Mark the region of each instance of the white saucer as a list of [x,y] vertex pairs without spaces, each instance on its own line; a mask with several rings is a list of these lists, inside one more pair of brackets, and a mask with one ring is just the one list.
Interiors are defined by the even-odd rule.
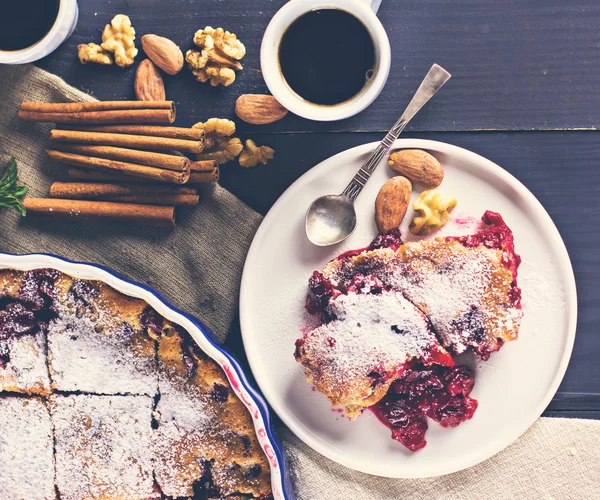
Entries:
[[[329,158],[298,179],[280,198],[265,218],[255,237],[246,261],[241,288],[240,315],[244,345],[253,373],[266,399],[287,426],[308,445],[329,458],[351,468],[376,475],[403,478],[428,477],[450,473],[472,466],[498,453],[525,432],[542,413],[557,390],[566,370],[575,337],[577,306],[575,283],[570,261],[562,239],[546,211],[531,193],[517,180],[491,161],[461,148],[439,142],[413,139],[396,140],[395,148],[415,148],[428,150],[440,160],[447,173],[439,191],[455,196],[459,201],[453,219],[469,216],[479,219],[487,208],[500,213],[515,234],[516,251],[523,257],[518,280],[523,292],[524,317],[518,341],[507,344],[485,364],[466,356],[461,361],[476,368],[476,382],[472,396],[480,402],[475,417],[453,429],[444,429],[430,420],[426,437],[427,447],[412,453],[390,438],[390,432],[369,411],[351,423],[305,381],[302,368],[293,358],[294,344],[305,318],[304,305],[309,275],[343,251],[366,246],[376,234],[374,219],[374,201],[379,188],[393,174],[386,165],[381,164],[357,201],[358,228],[348,240],[334,247],[318,248],[309,243],[304,232],[304,218],[307,207],[319,195],[340,193],[377,143],[356,147]],[[449,223],[438,235],[471,233],[477,224],[466,224]],[[401,228],[405,236],[412,212],[410,208]]]

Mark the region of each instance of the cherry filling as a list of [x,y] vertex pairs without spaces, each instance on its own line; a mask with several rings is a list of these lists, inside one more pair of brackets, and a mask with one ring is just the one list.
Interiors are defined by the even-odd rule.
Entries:
[[469,248],[480,246],[482,245],[488,248],[503,250],[502,261],[503,265],[512,272],[513,278],[509,292],[509,298],[513,307],[521,310],[521,291],[517,284],[517,280],[518,268],[521,262],[521,257],[515,253],[514,241],[514,237],[512,232],[505,222],[500,214],[487,210],[482,217],[482,221],[488,226],[478,231],[473,235],[453,237],[447,237],[447,241],[457,241]]
[[39,326],[37,322],[35,313],[25,307],[22,303],[16,302],[12,302],[5,305],[4,309],[0,311],[0,339],[3,340],[24,335],[37,333],[39,330]]
[[4,296],[0,305],[0,367],[4,366],[10,362],[10,351],[8,340],[26,335],[34,335],[41,331],[45,331],[49,323],[56,315],[54,309],[54,285],[59,275],[57,271],[50,269],[37,269],[25,273],[23,282],[19,289],[16,300]]
[[444,367],[437,365],[427,366],[417,364],[405,368],[400,378],[393,383],[385,397],[375,405],[370,408],[380,421],[391,429],[393,438],[413,452],[426,446],[425,433],[428,427],[426,416],[438,422],[444,427],[455,427],[472,417],[477,407],[477,401],[469,397],[474,385],[474,376],[469,368],[464,366]]
[[327,306],[331,298],[340,293],[334,289],[330,281],[324,277],[322,273],[315,270],[309,279],[309,293],[306,300],[306,309],[311,314],[318,314],[321,321],[326,322],[330,321],[331,319],[327,310]]
[[401,233],[399,229],[395,229],[388,233],[383,235],[378,235],[371,243],[367,249],[372,250],[383,248],[390,248],[395,251],[403,244],[402,237]]
[[26,272],[18,293],[18,299],[26,305],[30,310],[34,311],[51,310],[54,299],[54,285],[59,276],[59,272],[53,269],[42,268]]
[[91,301],[99,295],[100,291],[96,285],[89,281],[85,280],[74,280],[71,286],[69,293],[70,298],[75,302],[86,306],[90,305]]
[[164,320],[152,307],[148,306],[143,310],[140,319],[142,326],[143,326],[151,331],[159,337],[163,332],[163,326]]
[[[370,274],[354,274],[342,291],[335,289],[329,280],[319,271],[314,271],[308,281],[309,293],[306,299],[305,307],[308,313],[314,315],[318,315],[321,322],[328,322],[332,319],[327,310],[327,306],[331,299],[343,293],[355,292],[360,293],[364,288],[368,289],[370,293],[376,294],[380,293],[384,290],[384,286],[378,278]],[[373,240],[369,246],[356,250],[351,250],[344,253],[337,257],[337,259],[348,259],[361,253],[366,250],[373,250],[383,248],[390,248],[395,251],[402,245],[401,232],[397,229],[387,234],[378,236]]]

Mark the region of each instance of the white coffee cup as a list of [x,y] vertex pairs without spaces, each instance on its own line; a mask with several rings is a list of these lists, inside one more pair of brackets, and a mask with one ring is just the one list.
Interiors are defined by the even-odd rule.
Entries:
[[[77,23],[79,14],[77,0],[60,0],[59,7],[56,19],[53,25],[47,34],[40,40],[31,46],[20,50],[8,51],[0,50],[0,64],[22,64],[32,62],[41,59],[56,50],[74,31]],[[13,1],[21,1],[19,0],[10,0]]]
[[[263,77],[272,95],[286,108],[293,113],[306,118],[318,121],[332,121],[347,118],[356,114],[363,110],[375,100],[383,88],[388,77],[391,63],[391,52],[389,40],[384,28],[375,14],[382,0],[290,0],[273,17],[266,30],[262,41],[260,57]],[[337,8],[350,13],[362,22],[369,32],[375,47],[375,61],[374,73],[365,86],[357,95],[347,101],[333,105],[320,105],[305,100],[290,88],[282,74],[279,61],[279,47],[283,36],[289,26],[297,19],[308,12],[327,8]]]

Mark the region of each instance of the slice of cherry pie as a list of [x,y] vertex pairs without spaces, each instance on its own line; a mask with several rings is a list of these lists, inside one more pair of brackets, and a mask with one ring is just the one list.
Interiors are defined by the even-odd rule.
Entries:
[[313,330],[296,343],[296,359],[304,365],[306,377],[318,390],[326,395],[334,406],[343,406],[346,414],[351,419],[356,418],[364,409],[378,402],[387,392],[407,361],[418,359],[426,363],[436,362],[452,366],[453,360],[437,340],[425,315],[405,298],[400,292],[384,291],[375,294],[366,292],[364,288],[358,293],[353,291],[331,299],[326,307],[330,321]]
[[[371,407],[381,420],[395,430],[394,437],[413,450],[425,445],[426,415],[449,427],[472,417],[477,403],[469,397],[474,380],[467,367],[445,368],[454,364],[450,355],[471,351],[484,360],[505,343],[517,338],[521,317],[521,293],[517,283],[517,270],[521,260],[514,250],[513,235],[499,214],[488,211],[481,217],[486,226],[470,236],[436,238],[424,241],[402,243],[399,231],[378,237],[368,248],[344,253],[311,276],[306,307],[322,324],[296,341],[295,358],[304,365],[306,378],[334,404],[343,406],[349,419],[355,419],[365,407]],[[468,380],[468,390],[458,391],[455,379]]]

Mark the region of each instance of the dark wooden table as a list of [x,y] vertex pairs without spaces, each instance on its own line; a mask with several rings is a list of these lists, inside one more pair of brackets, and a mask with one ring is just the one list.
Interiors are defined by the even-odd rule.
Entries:
[[[353,146],[380,139],[397,118],[433,61],[439,63],[454,75],[442,92],[411,123],[406,136],[432,139],[459,145],[490,158],[516,176],[537,196],[555,221],[566,243],[575,270],[579,297],[579,320],[574,352],[566,377],[545,415],[600,418],[600,196],[600,37],[600,2],[593,0],[384,0],[379,15],[391,39],[392,69],[385,90],[369,109],[350,119],[333,123],[313,123],[292,115],[275,124],[259,127],[239,123],[240,137],[250,137],[277,150],[276,160],[264,167],[246,170],[233,163],[222,168],[222,185],[263,215],[280,195],[300,175],[329,156]],[[166,80],[168,97],[177,102],[178,124],[185,126],[213,117],[232,117],[235,100],[242,93],[267,93],[259,66],[259,47],[265,27],[284,0],[81,0],[79,26],[69,41],[38,65],[63,77],[69,83],[103,100],[133,98],[134,69],[79,64],[76,55],[77,44],[100,41],[102,28],[117,12],[129,15],[139,36],[154,33],[171,38],[185,50],[191,47],[194,31],[207,25],[233,30],[248,48],[243,70],[229,88],[214,88],[196,82],[188,70]],[[234,341],[230,347],[242,358],[241,344]]]

